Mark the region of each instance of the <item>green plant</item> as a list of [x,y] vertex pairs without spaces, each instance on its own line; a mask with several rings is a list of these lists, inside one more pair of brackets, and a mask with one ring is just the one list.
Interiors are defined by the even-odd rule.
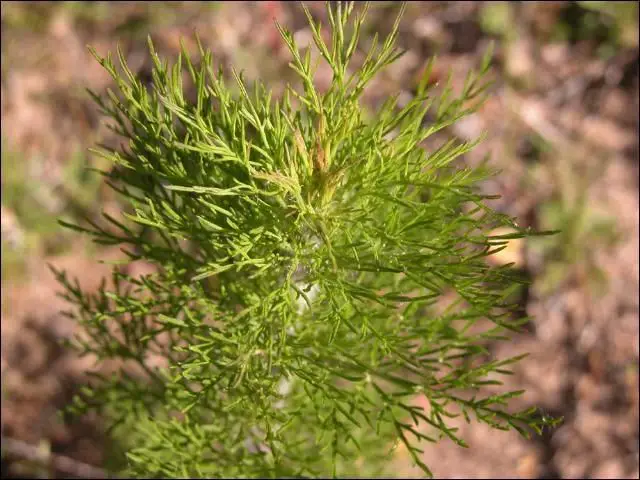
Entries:
[[571,43],[586,41],[593,44],[597,53],[601,58],[606,59],[613,57],[622,49],[637,48],[638,42],[638,7],[637,2],[615,2],[580,1],[576,2],[566,2],[565,6],[561,8],[560,15],[554,29],[552,37],[559,41],[567,41]]
[[614,217],[597,212],[588,201],[590,187],[601,172],[601,169],[591,169],[589,174],[580,171],[577,161],[570,158],[564,158],[556,153],[554,157],[554,165],[553,178],[558,182],[555,188],[555,195],[539,207],[540,222],[543,228],[562,228],[558,235],[538,239],[530,246],[539,253],[545,264],[545,269],[537,280],[540,295],[555,291],[572,282],[585,285],[594,295],[601,295],[607,292],[608,278],[597,260],[597,252],[613,247],[621,238]]
[[[509,267],[490,268],[484,258],[503,248],[508,239],[527,235],[511,219],[487,208],[475,185],[490,173],[487,169],[453,168],[453,161],[476,144],[451,141],[428,153],[420,142],[474,110],[482,99],[481,75],[469,74],[459,98],[447,87],[441,97],[432,99],[426,72],[415,99],[399,111],[392,97],[369,122],[364,121],[359,98],[372,77],[402,54],[394,48],[400,17],[381,47],[377,42],[354,70],[350,66],[368,6],[359,10],[350,26],[353,4],[327,8],[332,38],[329,46],[306,8],[316,47],[333,72],[333,82],[326,92],[316,90],[310,50],[300,54],[291,33],[277,26],[293,57],[291,66],[302,82],[301,92],[290,88],[277,100],[258,81],[250,94],[240,73],[232,72],[240,95],[231,95],[220,70],[214,71],[211,54],[200,47],[200,63],[194,65],[184,49],[173,67],[158,58],[149,40],[154,66],[151,91],[132,74],[119,50],[120,74],[110,57],[95,56],[116,82],[122,95],[108,91],[108,101],[91,94],[128,145],[120,150],[96,150],[117,167],[102,174],[132,205],[120,220],[104,214],[109,228],[92,221],[87,227],[61,222],[70,228],[94,236],[97,243],[121,245],[129,260],[151,262],[158,272],[134,278],[114,267],[112,284],[91,295],[54,269],[76,311],[69,312],[85,329],[71,344],[82,354],[94,355],[99,362],[114,358],[122,365],[110,375],[94,374],[96,381],[76,398],[75,413],[97,409],[112,421],[111,433],[126,443],[128,474],[146,476],[264,476],[271,477],[381,474],[395,445],[404,442],[414,461],[428,474],[417,443],[447,437],[465,446],[446,419],[459,414],[505,430],[513,428],[524,434],[554,422],[530,409],[509,412],[507,401],[523,392],[482,395],[482,386],[501,383],[495,378],[521,357],[491,360],[482,342],[501,338],[522,323],[505,300],[521,280]],[[181,71],[184,65],[194,85],[190,102]],[[435,101],[437,121],[425,127],[425,113]],[[510,225],[517,233],[493,237],[487,232]],[[471,326],[490,319],[485,331],[472,333]],[[429,410],[414,404],[416,395],[427,397]],[[489,54],[482,63],[482,74],[488,69]]]
[[58,6],[51,2],[4,2],[1,6],[3,27],[12,28],[40,33],[45,31],[47,27],[52,14]]
[[[65,252],[68,248],[70,232],[61,228],[52,212],[62,211],[65,219],[72,221],[78,220],[87,214],[91,214],[99,194],[100,177],[95,175],[87,175],[85,155],[77,151],[63,169],[63,178],[60,185],[53,187],[33,173],[33,166],[37,165],[38,159],[27,157],[14,149],[2,139],[2,206],[15,216],[15,229],[20,231],[21,242],[5,242],[3,237],[2,274],[13,279],[22,277],[26,268],[26,260],[41,252],[48,256]],[[7,223],[14,223],[7,217]]]
[[577,3],[584,9],[600,16],[585,21],[585,29],[592,28],[599,22],[605,24],[608,33],[607,42],[609,49],[614,51],[618,48],[622,47],[633,48],[638,46],[638,6],[637,2],[613,2],[591,1],[581,1]]
[[20,241],[6,242],[3,234],[2,251],[2,272],[3,276],[15,279],[22,277],[26,270],[26,260],[35,252],[42,249],[46,250],[55,249],[57,235],[61,229],[52,216],[49,208],[57,199],[52,197],[50,187],[32,174],[31,167],[36,160],[25,156],[14,149],[3,139],[1,160],[2,174],[2,196],[3,216],[5,207],[12,217],[3,218],[3,227],[6,221],[10,226],[10,230],[15,230]]
[[506,38],[511,40],[518,35],[514,27],[518,25],[515,22],[514,5],[508,2],[485,2],[480,9],[478,21],[482,30],[488,34]]

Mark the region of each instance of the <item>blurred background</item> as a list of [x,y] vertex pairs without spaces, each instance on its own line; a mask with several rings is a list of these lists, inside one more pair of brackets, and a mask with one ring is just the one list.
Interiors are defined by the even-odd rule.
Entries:
[[[484,108],[430,141],[455,136],[466,141],[487,130],[489,137],[463,160],[473,165],[488,154],[502,174],[483,184],[486,190],[503,196],[493,206],[535,229],[563,229],[554,237],[514,242],[494,260],[514,263],[531,278],[531,285],[522,295],[522,310],[535,318],[511,343],[491,346],[500,357],[530,351],[506,385],[528,391],[518,402],[542,407],[546,413],[566,419],[558,429],[530,441],[477,424],[459,425],[471,448],[466,451],[447,441],[425,447],[425,461],[439,478],[638,478],[639,365],[638,284],[638,2],[411,2],[401,24],[399,43],[408,53],[380,76],[365,94],[365,103],[372,110],[390,94],[402,91],[401,102],[411,98],[426,60],[437,53],[434,81],[442,80],[453,69],[453,87],[460,90],[466,71],[477,66],[491,39],[497,43],[489,77],[495,81]],[[47,478],[99,475],[109,453],[98,417],[63,423],[56,412],[69,402],[91,364],[61,349],[57,342],[73,333],[73,325],[58,312],[66,305],[54,295],[58,289],[45,262],[65,268],[87,289],[96,288],[109,267],[95,260],[118,258],[118,249],[100,249],[83,238],[60,229],[55,219],[73,220],[119,209],[118,199],[86,166],[108,168],[86,150],[97,142],[116,143],[84,89],[102,92],[112,83],[84,46],[91,44],[102,56],[119,42],[132,70],[147,79],[151,68],[145,37],[150,33],[161,56],[176,57],[182,36],[188,49],[195,53],[194,30],[214,53],[215,62],[245,70],[248,79],[261,78],[278,93],[291,78],[288,53],[274,27],[273,17],[294,32],[301,47],[312,40],[302,9],[294,2],[1,2],[2,213],[2,477],[37,476]],[[365,26],[363,44],[390,31],[398,6],[397,2],[374,2]],[[397,476],[420,476],[403,450],[396,450]],[[325,19],[324,3],[309,2],[310,10]],[[317,80],[321,86],[330,81],[330,72],[320,69]]]

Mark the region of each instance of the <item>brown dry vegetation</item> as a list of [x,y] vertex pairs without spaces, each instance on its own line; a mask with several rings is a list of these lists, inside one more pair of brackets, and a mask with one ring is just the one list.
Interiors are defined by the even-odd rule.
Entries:
[[[638,394],[638,3],[624,2],[596,11],[598,2],[411,2],[402,24],[400,43],[408,52],[378,80],[365,96],[372,109],[389,94],[400,90],[410,99],[419,72],[430,55],[438,53],[436,80],[453,68],[455,85],[463,81],[465,70],[476,65],[490,38],[498,42],[491,73],[495,83],[485,107],[444,134],[469,139],[486,130],[489,138],[464,160],[473,164],[489,153],[502,174],[486,184],[486,189],[504,196],[494,206],[536,229],[563,228],[563,233],[553,238],[523,242],[503,252],[497,261],[516,261],[533,283],[523,295],[523,309],[535,318],[522,334],[491,349],[500,356],[531,352],[508,380],[509,386],[528,390],[520,402],[538,405],[550,414],[565,417],[561,427],[529,441],[475,424],[460,426],[472,449],[466,451],[446,441],[425,447],[425,460],[437,477],[602,478],[638,478],[639,399]],[[88,288],[95,288],[109,267],[95,262],[97,258],[116,258],[118,250],[99,250],[60,230],[54,222],[57,216],[72,218],[117,208],[117,201],[109,191],[82,173],[82,166],[99,164],[85,149],[97,141],[113,142],[83,88],[101,91],[110,84],[107,75],[84,48],[89,43],[103,55],[119,41],[134,73],[149,75],[145,36],[151,33],[160,55],[175,56],[182,36],[192,52],[194,29],[214,52],[215,61],[245,70],[249,78],[261,77],[277,91],[292,77],[286,66],[288,58],[271,19],[293,28],[300,45],[311,39],[302,10],[294,3],[274,1],[203,4],[196,2],[2,2],[2,397],[3,475],[81,475],[77,461],[101,467],[108,448],[95,418],[64,425],[55,412],[66,404],[91,365],[57,346],[74,328],[58,311],[65,306],[55,295],[57,287],[44,262],[62,266]],[[391,1],[373,7],[366,35],[389,32],[393,18]],[[5,438],[41,447],[40,461],[65,454],[72,462],[24,464],[26,453],[9,449]],[[417,475],[403,450],[397,450],[398,475]],[[313,1],[310,8],[322,17],[323,5]],[[321,69],[317,82],[331,80]]]

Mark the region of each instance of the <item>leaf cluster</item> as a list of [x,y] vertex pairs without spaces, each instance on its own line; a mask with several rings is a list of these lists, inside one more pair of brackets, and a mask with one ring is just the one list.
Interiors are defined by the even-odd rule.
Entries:
[[[508,298],[520,280],[509,267],[490,267],[485,258],[503,248],[510,237],[490,235],[497,226],[513,226],[517,238],[525,235],[511,219],[490,209],[476,185],[489,173],[483,168],[457,168],[454,161],[477,144],[451,141],[429,152],[423,141],[476,109],[481,101],[489,56],[485,58],[479,75],[469,74],[460,95],[453,94],[450,82],[438,96],[429,85],[429,66],[413,100],[400,109],[393,96],[372,117],[365,115],[360,97],[376,75],[403,53],[395,48],[401,12],[389,36],[358,58],[359,37],[368,7],[337,3],[327,7],[331,42],[305,7],[319,59],[333,70],[331,86],[322,93],[315,85],[311,48],[300,52],[291,33],[277,25],[292,55],[291,67],[301,79],[301,89],[289,87],[278,100],[258,81],[250,89],[241,74],[232,69],[233,88],[199,41],[200,59],[194,63],[184,47],[175,64],[161,60],[148,40],[154,67],[150,89],[132,73],[118,49],[119,71],[110,55],[96,58],[112,76],[120,94],[92,95],[125,143],[118,150],[105,147],[95,151],[111,161],[115,168],[101,172],[131,207],[120,220],[104,213],[104,222],[67,226],[93,236],[97,243],[122,246],[130,261],[153,263],[157,272],[134,279],[115,266],[112,282],[90,295],[60,272],[56,272],[84,334],[72,342],[80,353],[122,363],[111,375],[94,374],[97,380],[76,399],[78,413],[95,407],[110,416],[115,436],[124,431],[130,445],[127,452],[129,474],[149,476],[303,476],[363,474],[365,466],[380,473],[391,450],[401,442],[425,473],[431,473],[421,460],[419,444],[447,437],[464,446],[447,419],[459,415],[524,434],[545,424],[533,410],[509,413],[507,401],[523,392],[481,395],[481,386],[494,385],[516,359],[491,360],[484,344],[519,326]],[[472,326],[488,319],[492,326],[478,334]],[[427,399],[427,407],[415,404],[418,395]],[[425,120],[428,109],[434,110],[434,122]]]

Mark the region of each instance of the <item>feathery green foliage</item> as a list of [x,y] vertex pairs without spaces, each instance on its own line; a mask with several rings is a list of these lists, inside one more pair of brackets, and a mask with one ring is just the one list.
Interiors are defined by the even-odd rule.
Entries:
[[[429,475],[429,469],[420,459],[420,447],[445,436],[465,446],[446,419],[458,414],[504,429],[516,429],[524,435],[551,422],[532,410],[509,412],[507,401],[523,392],[483,395],[482,386],[499,384],[495,374],[509,373],[506,367],[519,359],[491,360],[482,342],[499,338],[522,323],[506,299],[521,280],[508,267],[490,267],[485,260],[512,239],[526,235],[513,220],[488,208],[475,185],[489,174],[484,169],[454,168],[452,162],[476,144],[451,141],[430,152],[420,146],[425,139],[476,109],[486,85],[480,81],[490,62],[487,55],[479,75],[469,75],[458,98],[449,89],[434,99],[427,70],[414,99],[400,110],[394,97],[366,121],[359,97],[377,73],[402,55],[395,47],[400,15],[389,37],[373,46],[357,69],[351,65],[367,9],[338,3],[327,8],[332,44],[325,43],[320,27],[307,11],[316,49],[334,73],[330,88],[323,93],[315,87],[311,51],[300,52],[290,32],[277,26],[293,57],[291,67],[300,77],[302,89],[289,88],[278,100],[259,82],[250,90],[239,73],[232,71],[239,94],[233,95],[220,70],[214,71],[211,53],[200,47],[201,60],[194,64],[184,48],[175,65],[160,60],[149,41],[155,67],[151,90],[132,74],[118,50],[122,73],[118,72],[111,57],[95,56],[117,83],[121,95],[92,96],[127,144],[117,151],[105,148],[97,151],[116,166],[103,174],[132,206],[121,221],[104,213],[105,225],[67,226],[94,236],[97,243],[122,246],[131,260],[155,264],[157,272],[134,279],[114,266],[112,283],[89,295],[60,272],[56,273],[85,333],[72,342],[80,353],[121,362],[112,375],[101,375],[75,400],[78,413],[96,408],[112,420],[112,435],[126,439],[128,474],[154,477],[270,477],[382,474],[394,447],[403,442],[415,462]],[[488,330],[472,334],[471,327],[482,319],[493,322]],[[184,66],[193,84],[194,101],[183,87]],[[513,227],[513,236],[490,236],[499,225]],[[427,398],[428,409],[415,404],[418,394]],[[425,115],[433,102],[435,120],[427,122]]]

